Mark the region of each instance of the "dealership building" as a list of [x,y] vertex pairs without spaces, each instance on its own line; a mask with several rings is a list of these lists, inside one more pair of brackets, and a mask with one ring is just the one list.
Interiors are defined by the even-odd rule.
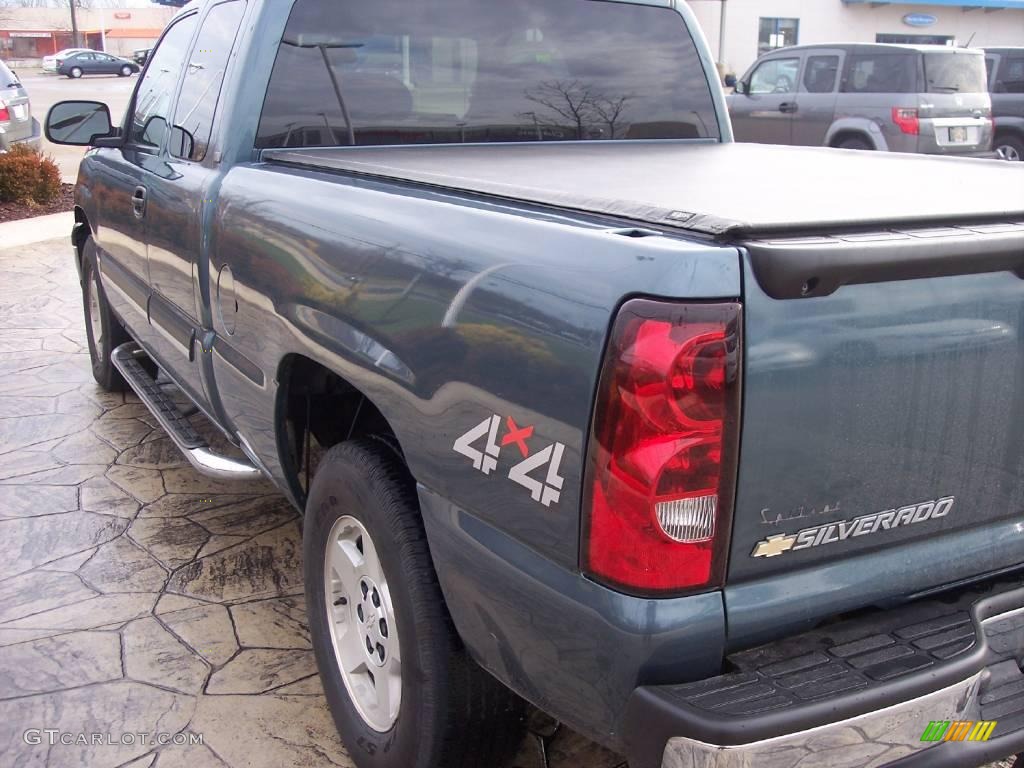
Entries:
[[[68,8],[29,7],[0,9],[0,58],[13,67],[36,66],[43,57],[74,45]],[[116,55],[130,55],[133,50],[153,46],[164,28],[176,12],[175,8],[154,7],[150,8],[94,9],[77,9],[80,42],[82,47],[103,50]]]
[[875,42],[986,46],[1024,46],[1024,0],[832,0],[687,0],[700,22],[715,57],[729,71],[741,75],[758,56],[770,50],[790,45],[838,42]]

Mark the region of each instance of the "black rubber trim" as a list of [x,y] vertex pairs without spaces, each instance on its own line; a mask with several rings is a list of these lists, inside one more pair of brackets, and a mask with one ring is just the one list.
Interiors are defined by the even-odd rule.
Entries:
[[174,402],[163,390],[135,357],[128,353],[119,356],[123,366],[123,373],[133,388],[146,402],[147,407],[159,412],[166,421],[184,447],[191,449],[208,447],[206,442],[195,430],[188,418],[181,413]]
[[264,386],[265,378],[263,372],[257,365],[224,340],[223,336],[217,335],[214,340],[213,348],[220,357],[227,363],[237,370],[254,384],[260,387]]
[[[795,733],[872,712],[938,691],[969,678],[987,668],[995,705],[1005,701],[1019,683],[1012,671],[998,679],[1000,665],[1013,658],[1024,642],[1024,612],[981,628],[985,620],[1024,606],[1024,588],[1013,578],[885,611],[874,612],[729,656],[732,671],[713,679],[678,685],[637,687],[627,704],[621,727],[631,767],[659,766],[666,742],[673,737],[684,737],[715,745],[736,746]],[[1016,705],[1009,705],[1007,727],[1016,728]],[[996,710],[989,709],[987,719],[998,719]],[[804,684],[809,695],[803,697],[797,692]]]
[[113,283],[137,305],[143,314],[148,313],[148,306],[149,290],[148,285],[126,269],[104,252],[100,255],[99,262],[101,277],[105,280],[109,279]]
[[150,323],[164,330],[181,348],[182,353],[191,360],[193,356],[192,349],[196,332],[195,325],[165,298],[155,291],[151,296],[150,305]]
[[844,285],[885,282],[935,277],[1008,271],[1024,279],[1024,221],[1010,221],[999,224],[950,226],[938,228],[891,230],[788,239],[754,240],[745,243],[758,284],[771,298],[782,299],[810,298],[829,295]]

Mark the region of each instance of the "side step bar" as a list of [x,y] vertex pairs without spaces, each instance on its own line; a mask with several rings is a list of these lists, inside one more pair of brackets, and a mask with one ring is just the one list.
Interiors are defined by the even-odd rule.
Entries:
[[225,479],[257,479],[261,477],[261,471],[248,461],[227,457],[216,453],[196,431],[174,403],[138,361],[147,355],[135,342],[128,342],[117,347],[112,353],[112,363],[155,417],[157,421],[195,469],[204,475]]

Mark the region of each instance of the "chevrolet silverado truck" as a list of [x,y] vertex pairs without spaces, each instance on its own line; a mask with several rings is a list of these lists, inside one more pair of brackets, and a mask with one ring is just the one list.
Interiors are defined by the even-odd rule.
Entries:
[[161,35],[119,127],[99,102],[65,102],[52,107],[46,128],[50,141],[91,146],[79,168],[73,235],[94,377],[105,389],[133,388],[199,472],[232,479],[269,477],[304,514],[304,565],[310,629],[324,689],[341,736],[359,768],[490,768],[501,764],[520,737],[526,702],[627,758],[632,767],[972,766],[1024,750],[1024,167],[1011,163],[735,144],[710,51],[685,3],[674,0],[212,0],[185,7]]

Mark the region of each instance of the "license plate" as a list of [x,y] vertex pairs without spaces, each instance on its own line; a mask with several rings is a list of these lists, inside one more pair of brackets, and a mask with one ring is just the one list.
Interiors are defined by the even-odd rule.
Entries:
[[968,139],[968,134],[967,127],[951,127],[949,131],[950,143],[966,143]]
[[26,105],[14,105],[12,108],[12,112],[14,119],[19,120],[25,120],[27,115]]

